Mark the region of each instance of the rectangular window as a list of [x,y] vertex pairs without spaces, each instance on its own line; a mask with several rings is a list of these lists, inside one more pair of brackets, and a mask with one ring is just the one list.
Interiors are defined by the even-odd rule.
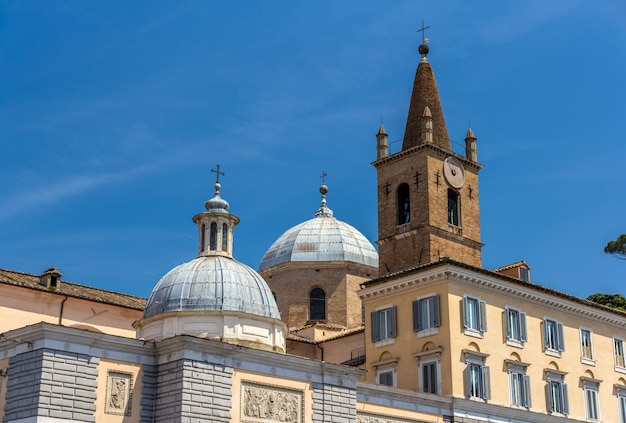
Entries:
[[587,420],[596,421],[600,420],[599,419],[598,389],[597,385],[594,386],[585,384],[584,387],[585,407]]
[[520,267],[519,269],[520,275],[520,279],[523,281],[528,282],[529,280],[529,273],[528,269],[524,268],[525,267]]
[[396,307],[395,306],[372,312],[371,315],[371,330],[372,342],[380,342],[391,338],[395,338],[397,333],[396,326]]
[[561,352],[565,350],[564,347],[563,324],[554,320],[548,318],[544,318],[543,324],[544,328],[544,346],[546,350],[556,351]]
[[467,296],[463,296],[463,309],[464,325],[465,329],[468,329],[480,332],[486,332],[487,328],[486,313],[486,303],[477,298]]
[[511,405],[523,407],[531,407],[530,384],[530,380],[528,376],[521,372],[517,371],[509,371],[509,376]]
[[626,368],[626,366],[624,354],[624,342],[623,340],[618,338],[614,338],[614,350],[615,366],[621,368]]
[[567,385],[559,381],[549,380],[546,386],[548,407],[548,411],[554,413],[569,414],[568,401],[568,396]]
[[626,423],[626,392],[622,391],[621,390],[618,394],[618,410],[620,418],[620,423]]
[[378,373],[378,384],[390,386],[394,386],[394,372],[391,370],[387,371],[383,371]]
[[580,329],[581,351],[581,357],[585,360],[593,360],[592,336],[591,330],[585,329]]
[[421,364],[420,368],[421,374],[421,391],[429,393],[438,394],[438,373],[437,362],[429,362]]
[[504,315],[505,319],[506,337],[508,340],[512,340],[520,342],[527,342],[526,321],[526,314],[521,312],[517,309],[506,307]]
[[486,400],[490,399],[490,376],[489,367],[483,365],[478,363],[469,362],[465,370],[466,394],[469,397],[480,398]]
[[413,330],[417,332],[439,327],[440,323],[440,302],[439,295],[434,295],[429,297],[420,299],[413,301]]

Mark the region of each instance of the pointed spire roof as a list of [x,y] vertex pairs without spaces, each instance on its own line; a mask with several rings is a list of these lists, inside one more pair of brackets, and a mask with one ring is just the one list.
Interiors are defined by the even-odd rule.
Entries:
[[431,66],[427,59],[429,49],[426,44],[422,44],[418,50],[422,57],[416,71],[403,142],[402,150],[406,150],[420,144],[423,139],[422,135],[425,107],[431,111],[433,126],[433,144],[445,149],[451,150],[450,140],[448,134],[438,92],[434,74]]

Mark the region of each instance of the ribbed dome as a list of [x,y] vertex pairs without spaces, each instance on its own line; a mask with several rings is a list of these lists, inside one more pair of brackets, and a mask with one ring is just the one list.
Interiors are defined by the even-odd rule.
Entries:
[[148,300],[144,314],[144,318],[170,311],[203,310],[239,311],[259,316],[280,319],[278,309],[272,293],[266,283],[258,273],[249,267],[231,258],[222,256],[201,256],[176,267],[170,271],[157,283]]
[[378,267],[378,254],[374,246],[354,227],[331,216],[317,216],[288,230],[274,242],[264,255],[260,266],[260,270],[288,261],[349,261],[374,267]]

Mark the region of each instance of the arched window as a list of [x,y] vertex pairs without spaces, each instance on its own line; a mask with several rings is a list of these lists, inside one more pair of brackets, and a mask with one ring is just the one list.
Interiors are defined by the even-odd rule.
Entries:
[[228,226],[225,222],[222,226],[222,251],[227,251],[228,249]]
[[205,233],[206,229],[206,225],[203,223],[201,227],[201,251],[204,251],[206,247],[206,239]]
[[397,192],[397,207],[398,211],[397,216],[398,216],[397,223],[398,225],[402,225],[410,222],[410,202],[409,187],[405,182],[398,187]]
[[450,189],[448,191],[448,223],[455,226],[460,226],[460,199],[458,193]]
[[310,320],[320,321],[322,320],[326,320],[326,296],[324,290],[320,288],[314,288],[310,293]]
[[210,250],[213,251],[217,250],[217,224],[213,221],[210,226]]

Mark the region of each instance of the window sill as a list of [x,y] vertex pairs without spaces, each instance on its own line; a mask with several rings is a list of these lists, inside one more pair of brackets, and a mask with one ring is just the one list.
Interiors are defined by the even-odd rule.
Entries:
[[581,363],[592,366],[594,366],[596,365],[596,361],[593,359],[582,357],[581,358]]
[[376,342],[375,345],[376,348],[383,347],[389,345],[391,345],[395,343],[395,338],[387,338],[387,339],[380,341]]
[[417,338],[421,338],[429,336],[437,335],[438,333],[438,328],[434,327],[436,328],[431,328],[427,329],[417,332]]
[[557,350],[547,349],[544,350],[545,354],[554,357],[561,358],[561,352]]
[[483,337],[483,333],[480,331],[474,329],[466,328],[464,330],[464,334],[468,336],[469,336],[482,339]]
[[506,343],[508,346],[519,348],[523,350],[524,346],[523,342],[513,339],[508,339],[507,338]]

